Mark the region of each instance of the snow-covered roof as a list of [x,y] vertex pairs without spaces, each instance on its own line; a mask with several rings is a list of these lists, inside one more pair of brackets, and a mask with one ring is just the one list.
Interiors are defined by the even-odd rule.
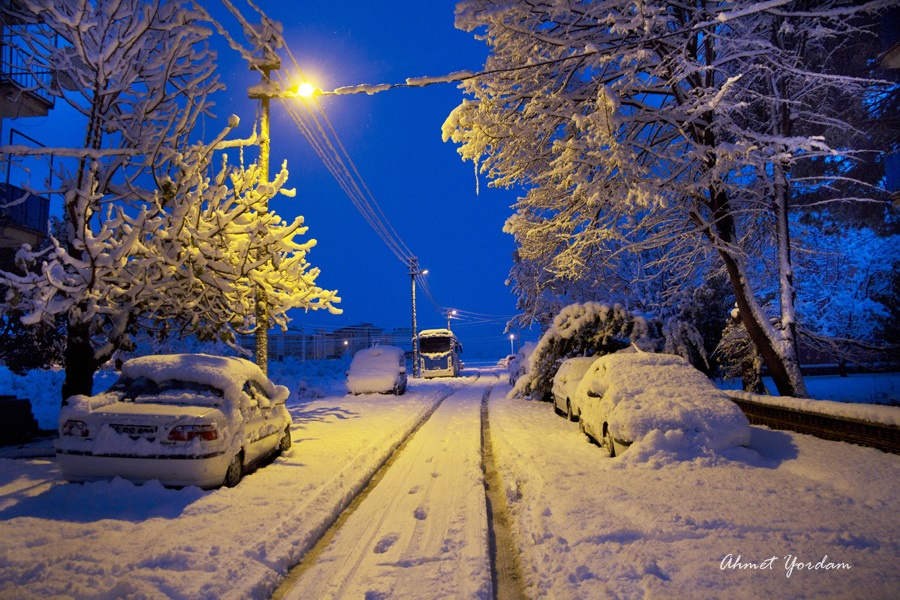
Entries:
[[421,330],[419,333],[419,338],[426,337],[451,337],[456,338],[455,334],[451,331],[447,329],[429,329],[425,330]]
[[392,346],[376,346],[356,352],[350,366],[347,377],[347,387],[349,392],[354,394],[387,392],[392,391],[400,373],[401,366],[405,364],[404,352],[401,348]]
[[[714,386],[704,374],[692,367],[686,359],[677,355],[636,352],[622,352],[603,356],[594,363],[579,385],[576,393],[583,411],[582,418],[607,419],[614,436],[629,440],[640,440],[656,429],[664,434],[669,431],[682,431],[702,445],[715,450],[748,443],[750,435],[749,423],[740,409],[725,393]],[[598,402],[587,399],[588,393],[602,398]]]
[[182,381],[212,386],[223,391],[227,399],[237,398],[247,380],[253,380],[267,387],[266,391],[270,396],[275,394],[274,387],[258,366],[248,360],[236,357],[227,357],[202,354],[173,354],[169,355],[157,355],[134,358],[125,362],[122,367],[122,375],[134,379],[142,377],[158,383],[173,380]]

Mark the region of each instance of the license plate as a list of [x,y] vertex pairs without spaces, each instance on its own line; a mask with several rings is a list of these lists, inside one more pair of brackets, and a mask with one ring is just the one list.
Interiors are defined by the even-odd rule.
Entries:
[[110,427],[120,434],[125,435],[135,440],[142,438],[152,440],[156,438],[157,432],[157,426],[122,424],[114,424]]

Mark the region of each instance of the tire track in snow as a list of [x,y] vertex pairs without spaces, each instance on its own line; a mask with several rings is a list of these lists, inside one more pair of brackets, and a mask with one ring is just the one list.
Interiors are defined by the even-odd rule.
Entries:
[[506,493],[499,473],[494,463],[493,446],[490,433],[489,414],[489,398],[493,387],[484,391],[481,404],[481,430],[485,493],[488,517],[493,598],[499,600],[522,600],[526,598],[516,547],[510,525]]
[[[287,596],[310,569],[314,567],[348,520],[360,507],[378,485],[407,448],[417,432],[427,423],[448,397],[458,392],[461,387],[455,386],[435,402],[431,409],[423,415],[422,419],[395,448],[365,484],[361,486],[360,490],[348,503],[346,507],[327,528],[319,539],[303,557],[300,562],[290,570],[270,597],[277,600],[287,597],[299,598],[299,595]],[[377,542],[376,549],[384,552],[396,542],[388,537]],[[481,376],[479,372],[475,377],[476,382]]]
[[398,449],[366,491],[354,501],[355,507],[341,515],[338,523],[301,564],[292,586],[282,585],[283,598],[401,597],[406,598],[429,598],[440,596],[490,597],[491,585],[486,511],[482,467],[480,409],[485,390],[493,386],[496,378],[492,376],[487,383],[471,382],[445,399],[426,421]]

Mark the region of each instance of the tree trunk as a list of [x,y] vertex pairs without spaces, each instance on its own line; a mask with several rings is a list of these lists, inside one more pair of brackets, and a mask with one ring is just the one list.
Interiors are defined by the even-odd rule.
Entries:
[[92,395],[93,377],[98,365],[95,358],[93,349],[90,343],[89,325],[84,323],[73,324],[69,321],[65,354],[65,380],[62,387],[62,406],[66,406],[68,397],[78,394]]
[[803,397],[807,395],[797,361],[790,358],[797,348],[785,342],[783,337],[770,322],[757,301],[749,280],[741,255],[731,250],[737,243],[736,226],[726,193],[720,190],[711,189],[709,206],[712,210],[715,224],[715,233],[708,228],[704,229],[724,262],[733,289],[741,320],[746,330],[767,368],[780,395],[784,396]]
[[732,286],[742,322],[768,370],[780,395],[785,396],[806,397],[806,390],[796,362],[791,365],[790,359],[779,350],[778,333],[767,320],[763,312],[756,302],[741,265],[735,257],[720,249],[719,254],[723,258]]
[[773,166],[774,172],[774,188],[773,207],[776,217],[776,241],[778,257],[779,289],[779,297],[781,321],[781,352],[795,392],[789,395],[797,397],[807,397],[807,392],[800,369],[799,352],[797,340],[795,301],[796,293],[793,282],[788,215],[788,184],[783,167],[776,162]]

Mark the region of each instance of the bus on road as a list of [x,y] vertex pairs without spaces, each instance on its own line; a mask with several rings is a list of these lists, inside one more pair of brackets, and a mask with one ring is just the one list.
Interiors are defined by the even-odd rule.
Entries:
[[420,372],[424,378],[444,377],[458,377],[463,364],[460,359],[462,347],[455,335],[448,329],[431,329],[419,331]]

